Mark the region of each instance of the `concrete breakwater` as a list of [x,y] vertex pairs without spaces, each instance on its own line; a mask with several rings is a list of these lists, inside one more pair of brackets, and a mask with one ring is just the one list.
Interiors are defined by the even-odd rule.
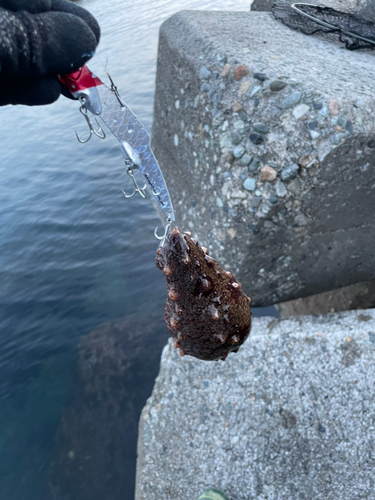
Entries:
[[159,374],[152,395],[142,413],[139,431],[136,500],[157,500],[196,499],[206,487],[220,488],[233,500],[308,499],[355,500],[359,498],[374,499],[375,435],[375,415],[373,401],[375,386],[375,309],[320,316],[287,319],[255,318],[252,334],[238,354],[230,354],[225,362],[204,362],[188,357],[181,358],[170,343],[164,350]]
[[[219,262],[235,273],[256,305],[265,305],[321,293],[319,297],[301,304],[283,304],[285,314],[324,308],[341,300],[338,293],[332,301],[328,291],[341,287],[342,303],[355,308],[363,294],[371,305],[375,274],[375,213],[374,54],[367,52],[350,53],[336,42],[318,37],[307,37],[276,22],[270,13],[180,12],[161,27],[155,105],[153,145],[175,201],[180,229],[190,229]],[[255,317],[251,335],[238,354],[230,354],[225,362],[205,362],[177,355],[170,341],[162,355],[160,371],[152,394],[142,412],[139,429],[136,500],[196,499],[207,486],[221,489],[233,500],[325,499],[338,500],[374,499],[375,417],[372,401],[375,388],[375,309],[330,314],[278,319]]]
[[215,257],[238,277],[255,305],[266,305],[309,295],[375,278],[375,242],[374,219],[375,195],[375,138],[374,134],[375,78],[374,55],[369,51],[353,52],[344,50],[341,44],[295,32],[277,22],[269,12],[196,12],[184,11],[171,18],[161,27],[155,102],[153,146],[163,169],[176,205],[177,217],[182,229],[190,229]]

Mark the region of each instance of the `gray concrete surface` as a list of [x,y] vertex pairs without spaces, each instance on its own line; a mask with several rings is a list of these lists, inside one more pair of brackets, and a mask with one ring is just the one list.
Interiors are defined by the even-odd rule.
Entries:
[[371,20],[371,21],[375,22],[375,5],[373,1],[374,0],[356,0],[356,6],[354,10],[359,16],[365,19]]
[[303,315],[322,314],[359,309],[375,308],[375,280],[361,283],[311,296],[281,303],[276,305],[281,317],[298,316]]
[[[372,52],[347,52],[341,45],[290,30],[265,12],[194,12],[184,11],[171,18],[161,27],[155,102],[153,147],[163,169],[174,201],[178,224],[183,231],[189,229],[220,263],[234,273],[255,305],[267,305],[315,294],[375,278],[375,167],[375,66]],[[238,65],[246,65],[248,73],[236,82],[234,71]],[[228,76],[221,72],[227,63],[231,65]]]
[[152,395],[142,413],[139,432],[136,500],[157,500],[196,499],[204,488],[213,486],[226,492],[231,500],[354,500],[375,498],[375,409],[374,405],[375,381],[375,309],[320,316],[277,320],[269,318],[255,318],[251,335],[238,354],[230,354],[225,362],[202,362],[189,357],[180,358],[170,343],[163,351],[160,371]]

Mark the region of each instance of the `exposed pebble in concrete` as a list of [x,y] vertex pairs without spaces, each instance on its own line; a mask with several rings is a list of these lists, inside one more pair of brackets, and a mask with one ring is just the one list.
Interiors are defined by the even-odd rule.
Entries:
[[301,193],[301,184],[298,178],[296,178],[291,182],[289,183],[288,188],[291,193],[297,196]]
[[244,166],[244,167],[249,165],[252,160],[252,157],[250,155],[246,154],[244,154],[244,155],[241,159],[241,165]]
[[269,199],[269,202],[272,204],[276,204],[278,200],[276,196],[272,195],[271,195]]
[[234,72],[233,77],[236,81],[242,80],[241,79],[247,75],[248,75],[249,72],[245,65],[239,65],[235,68]]
[[246,190],[253,192],[256,188],[256,180],[253,178],[248,178],[244,181],[243,186]]
[[299,103],[302,97],[301,92],[297,91],[295,92],[294,92],[289,95],[278,104],[279,108],[284,110],[293,107]]
[[340,142],[340,138],[339,134],[336,133],[334,134],[330,137],[330,142],[335,145],[338,145]]
[[262,123],[255,123],[253,126],[255,132],[259,133],[260,134],[266,134],[270,131],[269,130],[268,126]]
[[288,181],[294,179],[297,175],[299,170],[299,166],[296,164],[292,164],[283,168],[280,175],[282,181]]
[[252,90],[251,89],[250,97],[252,97],[259,92],[262,88],[262,87],[258,85],[259,86],[254,86]]
[[310,130],[310,135],[313,140],[315,140],[320,137],[320,133],[315,130]]
[[229,228],[227,231],[227,233],[232,239],[235,238],[236,234],[237,234],[237,230],[234,228]]
[[313,106],[315,110],[319,110],[322,109],[323,105],[321,102],[313,102]]
[[329,107],[325,106],[323,107],[319,110],[319,114],[324,117],[327,116],[328,112],[328,108]]
[[231,65],[227,63],[228,64],[225,64],[223,68],[220,76],[223,78],[226,78],[230,73],[231,69]]
[[235,101],[232,106],[232,109],[234,113],[239,113],[243,108],[241,104],[239,102]]
[[264,141],[264,139],[262,135],[256,134],[250,134],[250,139],[254,144],[259,145],[263,143]]
[[278,80],[276,80],[270,83],[270,90],[274,92],[277,92],[283,89],[287,86],[287,83],[284,81]]
[[239,145],[242,139],[241,133],[236,130],[234,130],[231,135],[232,143],[234,145]]
[[275,184],[275,188],[277,197],[282,198],[286,196],[287,195],[287,191],[285,185],[280,181],[282,180],[278,179]]
[[220,147],[223,148],[230,148],[232,145],[231,136],[228,134],[223,134],[220,138]]
[[254,197],[250,200],[250,204],[251,208],[258,208],[262,200],[262,197]]
[[217,197],[216,200],[216,205],[220,208],[221,208],[225,205],[224,204],[220,197]]
[[315,128],[319,125],[318,124],[317,120],[315,120],[311,122],[310,121],[308,125],[310,130],[317,129]]
[[303,117],[309,110],[310,109],[308,105],[304,104],[299,104],[293,109],[292,113],[293,115],[297,120]]
[[177,134],[175,134],[174,137],[174,144],[177,148],[179,144],[179,138]]
[[235,191],[232,191],[230,196],[231,196],[232,199],[242,199],[242,200],[247,198],[247,194],[242,191],[238,190],[233,190]]
[[339,108],[337,99],[331,99],[328,104],[328,108],[330,115],[335,116],[337,116],[339,113]]
[[351,134],[353,135],[354,134],[353,125],[351,121],[349,120],[348,120],[345,125],[346,130]]
[[199,71],[199,78],[203,80],[204,79],[209,79],[212,74],[206,67],[207,66],[202,66]]
[[264,82],[267,78],[266,74],[262,73],[256,73],[253,75],[253,79],[254,78],[261,82]]
[[260,180],[263,182],[272,182],[276,180],[277,176],[277,171],[273,168],[269,166],[264,166],[260,171]]
[[207,82],[203,82],[200,88],[201,93],[202,92],[206,92],[206,93],[210,92],[211,88],[211,87]]
[[276,107],[272,107],[269,112],[271,118],[275,118],[276,116],[280,114],[280,110]]
[[297,225],[300,226],[304,226],[308,224],[309,222],[308,218],[303,214],[300,214],[296,216],[294,220]]
[[247,92],[251,85],[251,82],[248,80],[244,80],[246,81],[241,82],[239,89],[239,94],[243,95],[244,94]]
[[232,164],[234,161],[233,151],[229,151],[225,153],[221,156],[221,161],[226,164]]
[[303,156],[298,159],[298,165],[304,168],[306,168],[308,169],[313,166],[319,166],[319,161],[317,158],[316,154],[309,154]]
[[270,212],[271,209],[270,206],[265,203],[263,203],[262,205],[261,203],[260,210],[261,212],[266,215]]
[[257,170],[260,164],[260,160],[256,158],[253,158],[249,166],[249,171],[253,171],[252,172]]
[[245,151],[245,150],[244,146],[240,145],[237,145],[233,150],[233,154],[234,158],[238,159],[242,157]]
[[243,131],[245,127],[245,125],[243,121],[241,120],[238,120],[234,121],[233,125],[235,129],[239,131]]

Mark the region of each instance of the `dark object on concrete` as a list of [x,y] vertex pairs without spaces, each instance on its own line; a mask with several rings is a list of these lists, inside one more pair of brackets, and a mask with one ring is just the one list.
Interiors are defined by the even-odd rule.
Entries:
[[374,468],[375,412],[373,403],[375,383],[375,309],[289,319],[254,318],[251,336],[237,355],[229,355],[225,363],[204,363],[189,357],[180,358],[170,344],[163,352],[160,371],[152,395],[142,413],[139,431],[136,500],[158,500],[195,499],[208,484],[226,492],[230,499],[245,500],[287,499],[292,500],[343,500],[374,499]]
[[[312,2],[304,2],[307,3],[311,3],[328,7],[345,12],[351,13],[366,20],[375,21],[375,3],[371,0],[357,0],[353,1],[343,0],[315,0]],[[266,11],[271,12],[274,0],[254,0],[250,7],[251,11]],[[289,4],[296,3],[296,0],[287,0]]]
[[281,303],[276,306],[280,313],[281,317],[298,316],[317,314],[322,314],[359,309],[375,308],[375,279],[364,283],[360,283],[347,287],[343,287],[339,289],[287,302]]
[[327,7],[308,5],[298,5],[297,10],[291,6],[287,0],[276,0],[272,6],[272,11],[276,19],[282,21],[286,26],[300,31],[305,34],[309,35],[317,33],[336,33],[340,42],[345,43],[347,50],[356,50],[366,48],[375,49],[375,23],[366,19],[362,19],[352,14],[340,11]]
[[[155,101],[153,147],[161,165],[175,203],[177,223],[193,232],[219,264],[234,273],[252,300],[252,306],[263,306],[312,295],[375,278],[375,158],[373,119],[375,112],[375,68],[373,51],[344,51],[340,43],[306,36],[279,23],[267,12],[196,12],[184,11],[170,18],[161,28]],[[219,78],[225,61],[233,66],[244,63],[250,74],[238,83],[231,78]],[[213,103],[210,94],[200,90],[199,72],[203,65],[213,73],[208,82],[218,100]],[[270,130],[260,145],[251,141],[252,124],[263,123]],[[301,166],[295,178],[283,181],[280,174],[285,167],[293,164]],[[277,171],[277,179],[271,183],[261,181],[261,170],[268,165]],[[271,92],[269,84],[281,78],[288,84],[278,92]],[[241,133],[242,143],[234,145],[231,138],[234,131]],[[262,72],[269,78],[263,83],[253,78],[253,74]],[[235,158],[232,151],[242,145],[244,149],[243,157]],[[238,113],[231,110],[235,101],[243,107]],[[251,157],[258,162],[254,169]],[[308,126],[316,121],[313,130]]]
[[136,449],[139,416],[142,408],[151,392],[159,367],[160,353],[168,337],[161,312],[157,317],[143,317],[139,315],[100,327],[82,339],[79,348],[79,355],[75,372],[74,389],[71,400],[64,410],[56,439],[55,450],[52,463],[51,488],[50,498],[54,500],[132,500],[134,496]]
[[249,304],[252,300],[241,291],[242,286],[231,273],[222,269],[214,259],[208,255],[207,249],[201,247],[197,241],[191,237],[191,233],[180,233],[177,226],[168,236],[163,246],[157,250],[156,266],[163,272],[167,280],[168,294],[165,310],[165,319],[168,330],[173,339],[174,348],[179,349],[181,355],[190,355],[202,360],[225,360],[229,352],[238,352],[239,347],[244,343],[250,332],[252,315]]

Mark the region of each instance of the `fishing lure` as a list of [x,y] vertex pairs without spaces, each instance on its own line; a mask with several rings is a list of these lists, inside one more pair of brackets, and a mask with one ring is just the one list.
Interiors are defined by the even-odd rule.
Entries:
[[[106,136],[95,117],[100,118],[120,143],[120,148],[127,167],[126,171],[135,186],[132,194],[128,195],[123,191],[124,198],[131,198],[138,193],[142,198],[146,198],[145,191],[148,185],[152,193],[157,205],[166,217],[166,224],[163,236],[158,236],[156,227],[155,234],[163,246],[171,224],[175,220],[173,207],[166,183],[160,168],[151,148],[149,135],[142,124],[121,98],[116,86],[107,72],[111,85],[107,86],[84,65],[81,69],[68,75],[59,76],[60,81],[68,88],[70,92],[81,104],[80,111],[89,126],[89,137],[83,141],[76,132],[78,142],[85,143],[94,134],[103,140]],[[134,174],[138,169],[146,181],[144,187],[139,186]],[[93,125],[88,112],[92,113],[99,128],[97,131]]]

